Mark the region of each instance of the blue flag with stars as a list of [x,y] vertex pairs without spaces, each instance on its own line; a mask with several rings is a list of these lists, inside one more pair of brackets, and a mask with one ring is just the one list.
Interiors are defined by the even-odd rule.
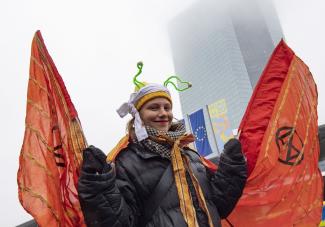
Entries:
[[208,140],[206,128],[204,119],[203,110],[204,109],[201,109],[189,115],[189,117],[192,130],[192,131],[195,137],[195,142],[196,148],[198,151],[202,156],[206,156],[212,153],[212,151]]

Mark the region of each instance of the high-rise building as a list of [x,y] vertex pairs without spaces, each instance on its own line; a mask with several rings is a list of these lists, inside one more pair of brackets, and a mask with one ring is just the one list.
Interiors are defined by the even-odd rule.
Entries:
[[279,20],[271,0],[200,0],[177,16],[169,23],[169,33],[175,69],[176,74],[193,84],[192,88],[180,94],[183,115],[188,127],[188,115],[203,108],[208,137],[211,147],[218,155],[217,141],[211,125],[207,105],[222,99],[227,108],[227,116],[229,120],[231,129],[237,129],[243,115],[252,92],[272,51],[283,36]]

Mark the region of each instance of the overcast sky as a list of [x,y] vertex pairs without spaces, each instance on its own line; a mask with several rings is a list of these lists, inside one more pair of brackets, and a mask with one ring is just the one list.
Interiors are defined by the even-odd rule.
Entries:
[[[0,154],[1,165],[0,226],[14,226],[32,218],[23,209],[18,201],[16,177],[18,166],[18,158],[23,138],[30,51],[31,42],[35,31],[40,29],[49,51],[63,79],[78,112],[89,144],[95,144],[107,153],[124,133],[126,119],[120,119],[114,110],[122,103],[127,100],[133,88],[131,81],[136,71],[136,62],[140,60],[144,62],[142,79],[151,82],[162,83],[168,75],[174,74],[173,65],[167,31],[167,22],[177,14],[192,4],[195,0],[166,0],[160,1],[152,0],[88,1],[74,0],[68,1],[58,0],[54,1],[38,0],[21,1],[15,0],[0,0],[0,68],[1,72],[0,95],[1,113],[0,124],[2,128],[0,132],[1,149]],[[319,96],[319,124],[325,124],[325,46],[324,21],[325,4],[323,0],[275,0],[276,7],[287,43],[309,67],[318,86]],[[175,102],[175,117],[182,118],[177,93],[172,91]]]

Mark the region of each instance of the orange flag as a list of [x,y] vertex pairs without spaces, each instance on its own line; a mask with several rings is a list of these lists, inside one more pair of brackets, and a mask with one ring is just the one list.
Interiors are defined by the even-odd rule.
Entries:
[[[282,40],[276,48],[269,61],[255,89],[239,128],[241,130],[240,139],[243,149],[248,161],[249,177],[242,196],[228,220],[234,226],[318,226],[321,219],[323,192],[323,182],[320,170],[318,169],[319,145],[318,137],[317,94],[317,89],[312,76],[307,67]],[[225,221],[222,226],[229,226]]]
[[86,147],[86,143],[77,113],[66,89],[62,79],[57,70],[46,48],[40,32],[37,30],[32,43],[28,89],[24,139],[20,155],[18,175],[17,176],[19,196],[20,201],[25,210],[32,215],[39,226],[63,227],[70,226],[85,226],[79,202],[76,188],[79,174],[79,169],[82,158],[82,150]]

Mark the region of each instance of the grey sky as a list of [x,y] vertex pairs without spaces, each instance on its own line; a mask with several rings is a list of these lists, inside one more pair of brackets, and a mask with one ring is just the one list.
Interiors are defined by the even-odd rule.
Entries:
[[[89,144],[94,144],[108,152],[124,133],[126,119],[120,119],[115,111],[122,102],[126,101],[134,87],[130,81],[136,70],[136,62],[141,59],[144,63],[143,80],[160,83],[169,75],[174,73],[167,31],[167,21],[194,2],[194,0],[168,0],[160,1],[150,0],[91,1],[80,0],[62,1],[64,0],[51,1],[31,0],[27,1],[9,0],[0,0],[0,26],[1,30],[0,47],[0,64],[1,68],[0,101],[2,107],[0,122],[2,129],[0,133],[2,148],[0,152],[1,184],[0,202],[1,226],[15,226],[31,218],[18,203],[16,176],[18,165],[18,158],[23,138],[30,51],[31,42],[35,31],[40,29],[49,51],[65,83],[78,112]],[[323,29],[325,5],[322,0],[275,0],[276,6],[288,45],[308,64],[318,85],[319,97],[319,124],[325,124],[325,63],[325,36]],[[175,116],[180,119],[181,115],[177,93],[172,91],[175,102]]]

